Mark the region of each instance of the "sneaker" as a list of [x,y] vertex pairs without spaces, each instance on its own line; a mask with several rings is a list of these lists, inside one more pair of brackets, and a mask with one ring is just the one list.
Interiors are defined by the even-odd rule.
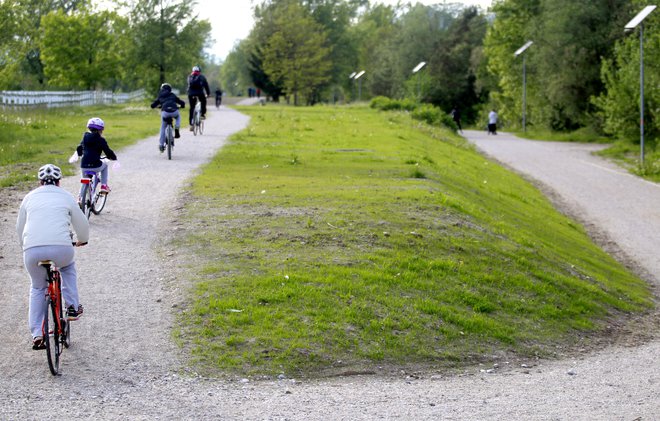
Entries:
[[164,152],[165,148],[165,146],[163,145],[159,145],[159,150],[162,154]]
[[203,114],[201,117],[202,120],[205,120],[206,118],[205,114],[204,116]]
[[189,129],[190,131],[194,131],[194,128],[192,124]]
[[100,188],[100,193],[102,194],[106,194],[110,192],[110,189],[108,185],[106,184],[102,184]]
[[177,129],[176,127],[175,132],[174,138],[180,138],[180,133],[178,127]]
[[33,338],[32,349],[35,350],[41,350],[46,349],[46,346],[44,342],[43,337],[39,336],[37,336]]
[[72,305],[67,308],[67,319],[70,321],[78,320],[83,313],[83,306],[79,304],[77,311]]

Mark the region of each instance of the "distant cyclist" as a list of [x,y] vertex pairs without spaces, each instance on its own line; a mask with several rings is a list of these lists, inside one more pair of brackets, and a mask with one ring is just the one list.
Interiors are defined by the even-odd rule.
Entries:
[[[108,165],[100,158],[104,154],[109,160],[117,160],[117,157],[113,150],[109,147],[107,142],[102,135],[105,127],[104,121],[97,116],[88,120],[87,127],[89,131],[85,133],[77,149],[77,155],[82,157],[80,166],[84,176],[86,172],[93,171],[100,174],[101,183],[100,192],[105,194],[109,193],[110,189],[108,185]],[[80,195],[82,195],[82,190],[85,184],[81,184],[81,188]]]
[[33,340],[32,349],[45,349],[42,333],[42,323],[47,304],[45,294],[47,287],[46,270],[37,263],[43,260],[52,260],[60,270],[62,278],[62,293],[67,304],[67,316],[69,320],[76,320],[83,314],[83,307],[79,302],[76,269],[70,229],[74,229],[79,246],[86,244],[89,238],[89,228],[88,221],[71,194],[59,187],[61,176],[61,168],[48,163],[38,170],[39,187],[33,190],[25,196],[20,206],[16,227],[20,244],[23,250],[25,267],[31,279],[31,285],[29,305],[29,327]]
[[215,91],[215,100],[216,108],[219,108],[221,104],[222,100],[223,91],[219,88],[221,87],[217,87]]
[[165,132],[167,125],[164,119],[170,117],[175,119],[175,138],[180,138],[180,132],[179,132],[181,120],[180,114],[178,110],[179,108],[185,108],[185,102],[172,92],[171,84],[163,83],[160,88],[158,98],[151,104],[151,108],[161,107],[161,124],[159,144],[159,149],[162,153],[165,149]]
[[210,94],[210,89],[207,81],[204,75],[201,74],[201,69],[197,66],[192,67],[192,72],[187,79],[187,92],[190,106],[189,117],[190,131],[193,131],[193,117],[195,106],[198,100],[201,104],[201,115],[204,119],[206,115],[206,99]]

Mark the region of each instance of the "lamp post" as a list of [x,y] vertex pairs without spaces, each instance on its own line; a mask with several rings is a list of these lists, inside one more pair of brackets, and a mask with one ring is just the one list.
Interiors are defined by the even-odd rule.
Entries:
[[354,78],[357,73],[358,72],[353,72],[349,75],[349,79],[353,81],[352,86],[353,84],[353,92],[352,99],[354,100],[356,96],[355,93],[355,82]]
[[[525,55],[523,55],[523,87],[522,110],[522,126],[524,133],[526,130],[526,66]],[[514,56],[517,57],[525,52],[533,43],[533,41],[528,41],[514,53]]]
[[658,6],[654,5],[647,6],[625,25],[625,31],[633,31],[638,25],[640,29],[639,33],[640,35],[640,149],[641,147],[640,156],[640,161],[643,166],[644,162],[644,88],[644,73],[643,50],[643,20]]
[[[364,69],[354,76],[354,80],[357,80],[361,78],[365,73]],[[358,83],[358,100],[361,101],[361,80],[359,80]]]
[[[419,72],[426,64],[426,62],[422,61],[412,70],[412,73],[415,74]],[[417,77],[418,83],[418,96],[420,99],[420,103],[421,101],[421,83],[419,73]]]

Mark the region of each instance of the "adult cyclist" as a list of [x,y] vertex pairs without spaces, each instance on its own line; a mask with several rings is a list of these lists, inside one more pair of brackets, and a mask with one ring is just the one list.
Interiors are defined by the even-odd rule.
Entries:
[[48,286],[46,271],[38,262],[44,260],[52,260],[60,269],[62,280],[62,293],[67,304],[67,316],[69,320],[77,320],[83,313],[83,307],[79,302],[77,283],[77,274],[74,258],[74,249],[71,238],[71,226],[75,232],[77,240],[76,246],[81,246],[87,243],[89,236],[89,223],[71,194],[59,187],[62,174],[60,167],[48,163],[38,170],[39,187],[27,194],[20,205],[16,228],[23,254],[25,267],[31,279],[29,307],[29,327],[33,340],[32,349],[45,349],[42,333],[43,318],[47,304],[44,294]]
[[201,117],[205,119],[206,111],[206,99],[210,94],[210,89],[207,81],[204,75],[201,74],[201,70],[198,66],[194,66],[191,73],[187,79],[187,92],[190,106],[189,117],[190,131],[193,131],[193,118],[195,106],[198,100],[201,104]]

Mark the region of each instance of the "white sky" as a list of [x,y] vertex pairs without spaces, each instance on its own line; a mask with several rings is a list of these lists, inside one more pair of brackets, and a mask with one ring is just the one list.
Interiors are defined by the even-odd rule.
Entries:
[[[210,20],[212,27],[212,36],[216,41],[210,52],[215,58],[224,60],[237,41],[241,40],[246,38],[253,26],[252,9],[253,4],[260,4],[259,0],[232,0],[228,1],[210,0],[198,0],[197,8],[200,18]],[[492,0],[447,0],[447,3],[462,3],[466,5],[476,5],[485,9],[491,6]],[[444,0],[403,0],[402,3],[414,3],[418,2],[426,5],[437,4],[442,4]],[[372,4],[377,3],[395,5],[398,0],[372,0]]]

